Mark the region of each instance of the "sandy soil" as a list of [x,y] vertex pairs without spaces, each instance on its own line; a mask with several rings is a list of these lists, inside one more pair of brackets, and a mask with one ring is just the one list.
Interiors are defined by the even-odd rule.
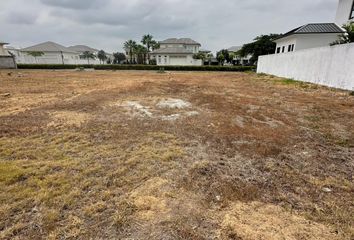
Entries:
[[65,71],[15,71],[1,70],[0,78],[0,239],[236,239],[240,240],[267,239],[354,239],[354,97],[347,92],[253,73],[224,73],[172,72],[163,74],[141,71],[99,71],[87,72]]

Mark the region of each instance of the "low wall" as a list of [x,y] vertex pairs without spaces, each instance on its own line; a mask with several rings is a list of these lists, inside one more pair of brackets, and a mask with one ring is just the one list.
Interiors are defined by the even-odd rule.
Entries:
[[258,62],[257,73],[264,73],[287,78],[338,88],[349,90],[354,90],[354,43],[340,45],[308,49],[288,53],[260,56]]
[[16,65],[14,60],[12,56],[0,56],[0,69],[9,69],[16,68]]

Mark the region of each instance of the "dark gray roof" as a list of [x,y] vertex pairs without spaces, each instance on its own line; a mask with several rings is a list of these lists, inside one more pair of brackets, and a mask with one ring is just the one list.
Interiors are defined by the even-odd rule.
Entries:
[[179,44],[196,45],[201,45],[201,44],[195,41],[190,38],[179,38],[181,39],[174,38],[170,38],[163,41],[158,42],[161,44]]
[[312,24],[307,24],[300,27],[294,29],[284,34],[278,38],[276,39],[280,39],[286,37],[290,35],[299,34],[308,34],[327,33],[342,33],[344,32],[342,28],[340,28],[337,24],[333,23],[310,23]]
[[76,52],[66,47],[56,43],[48,41],[48,42],[41,43],[33,46],[22,49],[20,50],[22,51],[29,52],[33,51],[44,52],[61,52],[72,53],[76,53]]
[[10,43],[5,42],[0,40],[0,44],[5,45]]
[[161,48],[156,50],[151,53],[153,54],[193,54],[193,51],[185,49],[184,47],[168,47],[166,48]]
[[100,50],[96,49],[95,49],[85,45],[74,45],[76,46],[72,46],[68,47],[68,49],[81,53],[86,51],[91,52],[97,52]]

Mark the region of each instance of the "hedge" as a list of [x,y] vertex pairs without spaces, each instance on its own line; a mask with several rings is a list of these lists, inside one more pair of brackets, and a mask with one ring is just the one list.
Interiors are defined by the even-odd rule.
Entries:
[[255,66],[168,66],[146,65],[126,65],[128,64],[120,65],[73,65],[51,64],[18,64],[18,69],[66,69],[89,68],[93,68],[96,70],[153,70],[157,71],[163,68],[164,70],[169,71],[221,71],[238,72],[253,71],[255,68]]

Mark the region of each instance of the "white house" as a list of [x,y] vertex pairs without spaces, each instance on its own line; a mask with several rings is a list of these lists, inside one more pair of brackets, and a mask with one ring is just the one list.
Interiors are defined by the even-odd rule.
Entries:
[[276,54],[291,52],[304,49],[326,46],[328,46],[332,43],[338,39],[338,35],[344,32],[337,24],[333,23],[314,23],[312,24],[307,24],[292,30],[284,34],[275,40],[276,46]]
[[337,10],[336,18],[335,22],[340,26],[346,24],[351,21],[354,21],[354,0],[339,0],[339,2]]
[[[24,63],[35,64],[77,64],[80,60],[80,54],[66,47],[56,43],[48,41],[48,42],[41,43],[30,47],[25,48],[20,50],[21,54],[20,59],[19,57],[18,62]],[[36,57],[31,56],[31,52],[42,52],[44,55]]]
[[[77,64],[87,64],[88,62],[91,64],[100,64],[100,62],[98,58],[97,58],[97,54],[99,51],[98,49],[92,48],[88,46],[84,45],[74,45],[76,46],[71,46],[67,48],[75,52],[79,53],[79,57],[80,61],[79,60]],[[95,59],[89,59],[89,62],[88,60],[83,58],[82,55],[84,52],[88,52],[93,53],[96,57]]]
[[331,46],[329,44],[339,39],[338,35],[344,32],[340,26],[353,20],[353,0],[339,0],[337,13],[335,23],[308,24],[293,30],[285,34],[275,41],[277,43],[276,54],[260,56],[258,60],[257,73],[264,73],[287,78],[329,86],[354,91],[354,76],[353,72],[354,60],[354,43],[343,44]]
[[250,62],[250,58],[251,60],[252,55],[249,55],[245,57],[242,57],[237,53],[240,49],[241,51],[242,46],[233,46],[227,49],[229,53],[234,53],[233,64],[238,65],[248,65]]
[[181,39],[174,38],[170,38],[160,42],[160,49],[154,50],[151,54],[152,58],[156,60],[157,65],[162,65],[160,66],[169,65],[181,65],[202,66],[202,60],[192,58],[194,54],[198,53],[201,46],[201,44],[189,38],[179,38]]

